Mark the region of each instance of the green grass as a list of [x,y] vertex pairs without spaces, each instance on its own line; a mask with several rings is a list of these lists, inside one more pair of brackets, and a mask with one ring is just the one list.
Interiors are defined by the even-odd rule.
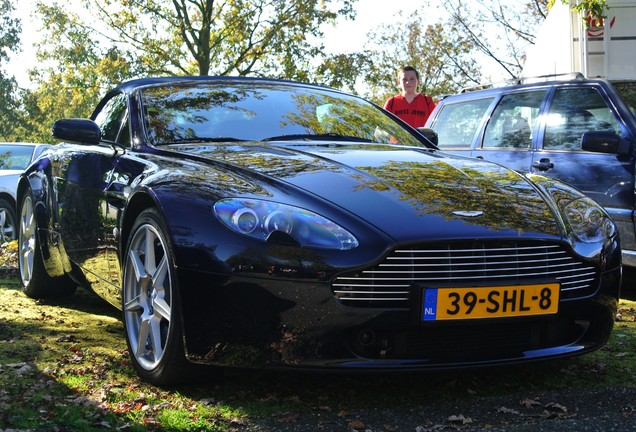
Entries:
[[636,387],[636,302],[621,299],[620,310],[623,319],[617,322],[608,346],[593,353],[571,359],[505,367],[437,373],[359,376],[354,375],[233,370],[228,372],[223,383],[207,382],[171,389],[157,388],[139,380],[128,357],[119,312],[90,293],[80,290],[70,299],[53,302],[36,301],[24,296],[15,277],[0,279],[0,429],[55,429],[79,431],[100,431],[119,428],[129,431],[229,431],[254,418],[267,418],[282,424],[306,413],[337,413],[360,408],[388,408],[406,404],[415,405],[460,400],[471,401],[481,397],[520,394],[575,388]]

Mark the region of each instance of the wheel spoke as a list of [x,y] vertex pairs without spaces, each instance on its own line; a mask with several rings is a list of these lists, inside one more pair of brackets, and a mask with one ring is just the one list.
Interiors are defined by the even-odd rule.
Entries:
[[161,260],[156,269],[152,275],[152,283],[155,288],[160,287],[163,289],[166,277],[168,273],[168,264],[167,257],[165,253]]
[[33,267],[33,256],[34,252],[32,248],[27,245],[23,250],[23,264],[22,268],[24,275],[24,280],[27,281],[31,280],[31,270]]
[[136,339],[137,345],[135,351],[135,356],[138,358],[145,356],[148,352],[146,345],[148,338],[151,333],[151,326],[150,321],[147,316],[141,320],[139,327],[139,332]]
[[4,240],[6,236],[5,230],[6,218],[6,212],[3,208],[1,211],[0,209],[0,237],[4,242]]
[[162,296],[158,296],[153,302],[153,309],[154,313],[157,317],[162,318],[169,322],[171,318],[171,307],[165,300]]
[[139,251],[131,249],[128,254],[135,276],[135,280],[139,285],[142,279],[146,277],[146,271],[143,263],[140,257]]
[[138,295],[130,300],[126,301],[125,305],[124,306],[124,310],[127,312],[134,312],[143,311],[144,308],[141,300],[141,296],[139,293]]
[[156,269],[155,244],[156,237],[153,231],[147,228],[146,228],[144,233],[145,235],[145,242],[143,251],[145,256],[144,263],[146,274],[150,275],[154,273]]
[[155,359],[158,360],[162,358],[164,347],[162,338],[161,325],[161,319],[156,317],[156,316],[150,319],[150,333],[151,349],[154,353]]

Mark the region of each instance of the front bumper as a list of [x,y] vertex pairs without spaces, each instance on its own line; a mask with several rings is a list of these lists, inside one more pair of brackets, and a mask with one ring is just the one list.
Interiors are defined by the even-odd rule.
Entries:
[[273,368],[285,367],[318,369],[383,370],[452,368],[521,362],[582,354],[602,347],[610,336],[616,312],[621,275],[620,267],[599,275],[595,292],[582,298],[566,298],[561,300],[558,314],[544,317],[503,318],[450,322],[421,322],[417,301],[409,308],[357,308],[345,305],[335,297],[330,283],[275,276],[253,275],[235,276],[224,281],[206,272],[180,270],[179,275],[182,296],[186,351],[190,361],[221,366]]

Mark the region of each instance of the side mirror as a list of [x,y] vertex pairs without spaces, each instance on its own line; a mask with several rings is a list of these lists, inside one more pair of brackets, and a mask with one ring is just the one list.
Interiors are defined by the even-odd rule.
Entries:
[[586,151],[610,154],[616,154],[620,156],[624,156],[630,154],[631,149],[631,145],[630,141],[623,139],[615,133],[611,132],[590,131],[583,134],[581,140],[581,148]]
[[93,120],[78,118],[70,118],[56,121],[53,126],[52,131],[54,137],[61,140],[86,144],[99,144],[101,137],[101,132],[99,127]]
[[438,144],[438,136],[437,132],[432,129],[423,127],[418,127],[417,130],[426,138],[435,145],[437,146]]

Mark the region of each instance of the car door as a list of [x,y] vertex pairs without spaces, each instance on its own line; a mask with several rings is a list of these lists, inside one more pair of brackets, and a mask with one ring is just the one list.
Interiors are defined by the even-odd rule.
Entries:
[[529,171],[533,158],[532,151],[536,143],[536,139],[539,128],[539,116],[547,94],[547,88],[526,90],[503,94],[491,114],[475,147],[471,153],[471,156],[499,163],[514,170],[523,171]]
[[128,123],[127,99],[125,95],[119,94],[110,99],[95,116],[95,122],[100,126],[102,142],[98,145],[79,145],[77,151],[67,152],[67,170],[59,181],[59,192],[62,205],[60,230],[65,243],[65,249],[70,259],[83,269],[85,275],[93,290],[108,298],[117,299],[121,278],[119,260],[117,254],[117,223],[124,201],[125,187],[120,184],[131,180],[133,175],[120,171],[131,164],[121,163],[126,153],[125,149],[131,145]]
[[[634,208],[634,167],[633,138],[617,116],[616,108],[610,103],[604,88],[597,85],[569,85],[555,87],[544,118],[543,138],[539,149],[534,153],[531,171],[549,177],[565,182],[577,188],[606,208],[621,230],[622,236],[622,243],[632,249],[634,245],[634,230],[632,213]],[[588,133],[604,132],[607,138],[615,137],[626,145],[628,149],[621,152],[609,152],[587,151],[582,148],[583,136]]]

